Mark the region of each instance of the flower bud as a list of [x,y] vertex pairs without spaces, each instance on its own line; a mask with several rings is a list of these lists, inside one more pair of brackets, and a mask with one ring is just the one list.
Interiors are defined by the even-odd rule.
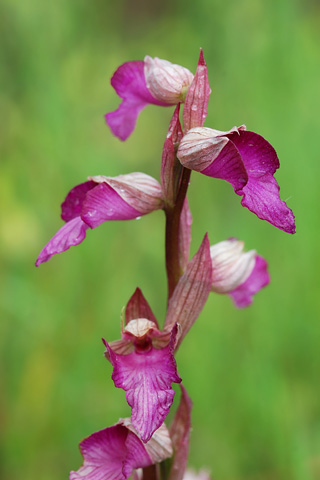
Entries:
[[235,239],[230,239],[218,243],[210,247],[210,252],[213,270],[212,279],[212,285],[211,290],[217,293],[229,293],[237,287],[245,282],[254,269],[256,254],[255,250],[251,250],[245,253],[243,251],[244,243]]
[[158,57],[152,58],[150,56],[146,56],[144,60],[144,73],[147,87],[153,97],[168,104],[177,104],[184,101],[187,91],[193,80],[193,74],[187,69],[179,65],[173,64],[171,62],[157,58]]

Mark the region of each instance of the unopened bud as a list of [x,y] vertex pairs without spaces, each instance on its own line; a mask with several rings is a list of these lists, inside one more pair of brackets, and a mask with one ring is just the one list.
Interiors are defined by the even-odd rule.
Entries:
[[210,247],[210,252],[213,270],[211,290],[218,293],[227,293],[233,290],[237,287],[245,282],[252,272],[255,265],[255,261],[256,253],[254,249],[247,252],[243,252],[244,243],[235,239],[230,239],[218,243]]
[[144,73],[147,87],[153,97],[168,104],[177,104],[184,101],[187,91],[193,80],[193,74],[187,69],[179,65],[173,64],[169,61],[160,59],[156,57],[152,59],[150,56],[146,56],[144,60]]

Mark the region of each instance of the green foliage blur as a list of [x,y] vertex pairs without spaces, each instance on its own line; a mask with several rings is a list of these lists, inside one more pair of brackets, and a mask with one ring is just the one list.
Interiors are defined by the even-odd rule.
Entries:
[[212,244],[232,236],[244,240],[247,249],[255,249],[269,261],[272,283],[257,295],[251,308],[236,310],[228,297],[211,294],[203,312],[177,354],[178,370],[193,401],[193,428],[189,464],[196,469],[207,467],[215,480],[315,480],[320,478],[320,411],[319,192],[320,160],[319,147],[320,3],[315,0],[196,0],[117,0],[56,0],[52,2],[2,0],[0,20],[1,36],[1,187],[0,247],[1,251],[0,396],[1,447],[0,474],[1,480],[60,480],[82,464],[77,446],[81,439],[130,415],[124,392],[113,387],[110,364],[104,359],[101,336],[111,341],[120,337],[120,311],[138,285],[142,289],[161,324],[165,316],[166,282],[164,263],[164,216],[160,211],[136,221],[111,222],[89,232],[84,242],[35,269],[34,262],[40,250],[61,226],[60,205],[69,190],[93,174],[117,175],[141,170],[159,179],[161,152],[172,110],[150,106],[140,115],[135,132],[124,144],[112,136],[102,115],[117,108],[119,100],[108,82],[116,68],[125,61],[143,59],[146,54],[163,58],[195,70],[200,46],[204,49],[212,91],[206,125],[223,131],[245,123],[248,129],[262,134],[277,150],[282,165],[277,174],[282,196],[296,214],[297,234],[291,237],[258,218],[242,207],[230,184],[192,173],[189,197],[193,218],[192,256],[207,230]]

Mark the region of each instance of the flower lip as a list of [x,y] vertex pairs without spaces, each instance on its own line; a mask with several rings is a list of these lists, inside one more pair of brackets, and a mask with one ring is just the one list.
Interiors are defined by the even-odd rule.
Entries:
[[188,69],[179,65],[173,64],[169,61],[160,59],[156,57],[154,58],[146,56],[144,60],[144,73],[147,87],[153,97],[168,104],[172,104],[173,105],[184,101],[187,91],[193,80],[194,76]]

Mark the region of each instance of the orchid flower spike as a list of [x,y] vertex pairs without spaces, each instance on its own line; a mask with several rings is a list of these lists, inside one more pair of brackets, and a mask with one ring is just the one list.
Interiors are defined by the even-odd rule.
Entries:
[[257,215],[261,219],[266,220],[278,228],[289,233],[295,233],[294,214],[279,197],[279,186],[273,175],[279,167],[279,160],[273,147],[261,136],[253,132],[247,131],[243,124],[239,128],[235,127],[228,131],[219,131],[204,127],[193,128],[183,137],[178,150],[177,155],[182,165],[190,169],[211,177],[224,179],[232,185],[236,193],[242,197],[241,204]]
[[133,61],[122,64],[115,72],[111,80],[111,84],[122,101],[118,109],[105,115],[106,121],[113,134],[123,141],[127,139],[134,130],[138,116],[145,106],[152,104],[162,106],[168,106],[175,105],[184,101],[187,91],[193,80],[193,74],[187,69],[179,65],[173,64],[166,60],[146,56],[144,61]]
[[124,480],[128,479],[135,469],[144,468],[164,460],[172,456],[173,450],[168,430],[164,424],[156,431],[147,443],[143,443],[138,434],[132,425],[129,419],[120,419],[118,423],[112,426],[99,431],[89,436],[80,443],[80,450],[84,459],[83,465],[76,471],[70,472],[69,480],[81,480],[85,479],[89,480]]
[[66,222],[41,251],[36,262],[36,266],[47,261],[55,254],[66,251],[71,246],[80,244],[85,239],[87,228],[93,229],[108,220],[125,220],[134,219],[158,209],[163,208],[162,190],[157,180],[143,173],[133,173],[125,175],[120,175],[116,177],[110,177],[100,176],[90,177],[88,181],[73,188],[68,194],[61,206],[62,210],[61,217]]
[[255,250],[251,250],[243,253],[244,243],[235,239],[230,239],[218,243],[210,247],[210,252],[212,263],[212,280],[211,291],[222,294],[229,294],[233,299],[236,306],[240,308],[248,306],[252,303],[254,295],[262,288],[269,284],[270,278],[267,268],[267,263],[264,258],[256,254]]

